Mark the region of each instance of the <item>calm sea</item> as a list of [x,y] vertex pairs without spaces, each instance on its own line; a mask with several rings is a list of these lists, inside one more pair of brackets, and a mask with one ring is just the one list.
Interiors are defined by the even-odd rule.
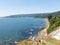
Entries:
[[32,35],[33,36],[38,33],[39,30],[43,28],[45,28],[46,24],[46,19],[44,18],[0,18],[0,40],[15,40],[13,41],[18,40],[16,41],[22,40],[28,38]]

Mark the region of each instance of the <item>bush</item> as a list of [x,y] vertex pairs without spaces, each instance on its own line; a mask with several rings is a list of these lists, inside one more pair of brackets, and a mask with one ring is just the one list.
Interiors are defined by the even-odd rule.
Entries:
[[48,34],[55,30],[55,27],[56,29],[59,25],[60,27],[60,16],[55,16],[51,18],[48,17],[50,24],[50,25],[47,31]]

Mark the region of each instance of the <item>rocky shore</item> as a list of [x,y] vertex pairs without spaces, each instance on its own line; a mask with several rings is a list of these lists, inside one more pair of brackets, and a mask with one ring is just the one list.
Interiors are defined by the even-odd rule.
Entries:
[[60,27],[58,27],[54,30],[56,31],[53,31],[49,34],[47,34],[47,29],[49,28],[50,24],[48,19],[46,17],[46,27],[43,29],[39,31],[34,40],[30,39],[28,39],[18,42],[17,45],[60,45]]
[[37,41],[39,39],[47,36],[47,30],[49,26],[49,22],[47,18],[46,19],[46,27],[38,32],[36,39]]
[[40,43],[46,43],[46,41],[41,38],[48,36],[47,35],[47,30],[49,26],[49,22],[47,18],[46,19],[46,27],[38,32],[38,34],[36,35],[34,40],[31,39],[31,38],[18,42],[18,44],[16,45],[26,45],[24,44],[29,45],[40,45]]

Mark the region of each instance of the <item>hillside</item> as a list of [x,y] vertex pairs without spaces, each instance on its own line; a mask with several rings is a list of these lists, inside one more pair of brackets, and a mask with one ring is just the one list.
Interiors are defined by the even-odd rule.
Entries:
[[47,33],[51,33],[53,31],[58,27],[60,26],[60,16],[52,16],[54,17],[50,16],[51,17],[47,19],[49,19],[50,25],[47,31]]
[[42,13],[30,14],[19,14],[8,16],[4,17],[7,18],[11,18],[22,17],[35,17],[39,18],[37,17],[42,18],[47,18],[49,16],[55,16],[60,15],[60,11],[56,11],[58,12],[48,13]]

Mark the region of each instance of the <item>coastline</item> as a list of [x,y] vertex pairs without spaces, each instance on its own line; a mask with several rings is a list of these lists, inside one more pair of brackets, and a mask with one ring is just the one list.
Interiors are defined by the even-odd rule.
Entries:
[[[47,29],[48,29],[50,24],[48,18],[46,18],[46,27],[38,32],[38,34],[36,35],[35,40],[32,40],[32,39],[27,39],[17,43],[17,45],[43,45],[44,44],[44,45],[60,45],[60,41],[59,40],[55,40],[53,37],[49,36],[50,34],[47,35]],[[51,35],[53,35],[53,32],[51,33]],[[56,29],[57,32],[58,28]],[[59,29],[60,29],[60,28]],[[59,31],[58,31],[59,32]],[[55,32],[54,33],[55,33]],[[60,34],[60,33],[59,34]]]
[[47,28],[48,30],[50,23],[49,25],[49,21],[47,17],[46,20],[46,27],[38,32],[37,37],[36,35],[36,40],[38,40],[42,38],[47,36]]
[[46,19],[46,27],[43,29],[39,31],[37,35],[35,35],[35,39],[33,39],[34,37],[21,41],[16,44],[19,45],[23,45],[21,44],[25,45],[26,42],[26,45],[28,44],[31,45],[38,45],[36,44],[40,45],[39,39],[40,41],[43,40],[42,38],[47,36],[47,30],[49,26],[49,23],[48,18],[44,18]]

